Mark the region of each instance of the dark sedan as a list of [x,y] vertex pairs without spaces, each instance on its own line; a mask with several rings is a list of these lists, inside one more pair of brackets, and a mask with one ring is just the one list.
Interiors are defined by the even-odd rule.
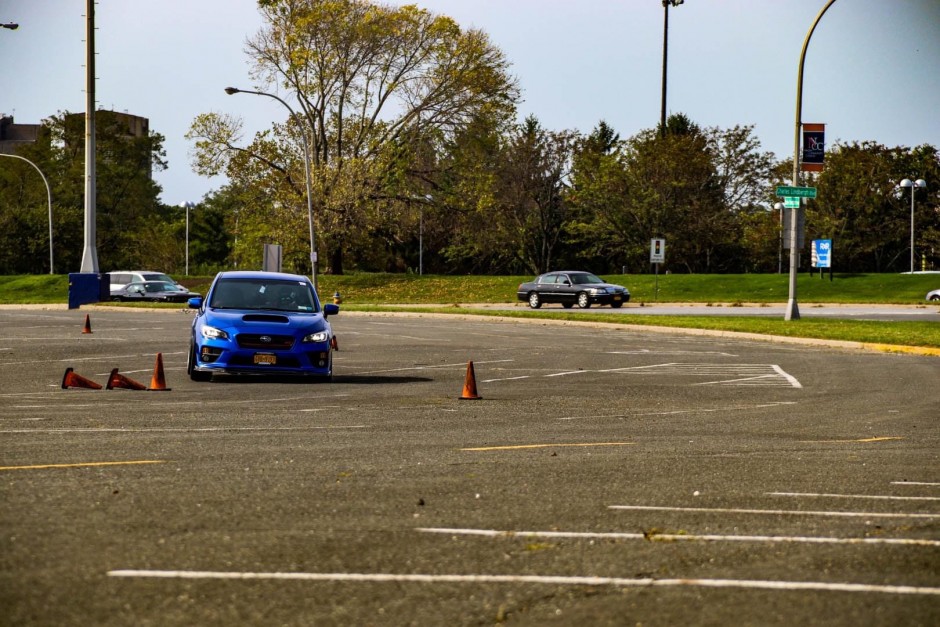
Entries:
[[132,282],[121,288],[110,292],[111,301],[120,301],[129,302],[136,301],[184,303],[191,298],[200,296],[200,294],[189,291],[172,282],[160,281],[146,281],[142,282]]
[[579,308],[588,308],[593,304],[608,304],[614,308],[619,308],[630,299],[630,293],[625,287],[608,283],[591,273],[580,271],[557,271],[540,275],[530,282],[520,284],[517,291],[518,300],[527,301],[531,308],[537,309],[544,303],[560,303],[566,308],[572,308],[576,303]]

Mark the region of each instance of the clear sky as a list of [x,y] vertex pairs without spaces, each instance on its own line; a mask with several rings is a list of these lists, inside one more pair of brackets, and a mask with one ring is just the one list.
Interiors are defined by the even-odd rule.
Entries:
[[[254,0],[99,0],[96,6],[97,92],[99,107],[149,117],[151,129],[164,135],[169,169],[155,175],[163,189],[162,200],[169,204],[199,200],[225,180],[200,178],[190,170],[191,144],[183,137],[196,114],[215,110],[242,116],[249,135],[287,117],[284,107],[271,99],[248,95],[226,96],[224,86],[253,88],[243,42],[262,26]],[[664,9],[660,0],[415,0],[414,4],[455,18],[462,26],[482,28],[506,54],[524,92],[519,117],[534,113],[546,129],[588,132],[603,118],[624,138],[657,124],[660,113]],[[837,0],[819,23],[809,46],[804,73],[803,122],[827,122],[827,143],[870,140],[890,146],[940,145],[940,0]],[[826,0],[688,0],[669,10],[668,111],[684,113],[701,126],[753,125],[763,148],[782,158],[792,158],[797,70],[804,37]],[[19,30],[0,29],[0,113],[14,116],[17,123],[35,123],[60,111],[84,112],[85,0],[0,0],[0,23],[19,22]]]

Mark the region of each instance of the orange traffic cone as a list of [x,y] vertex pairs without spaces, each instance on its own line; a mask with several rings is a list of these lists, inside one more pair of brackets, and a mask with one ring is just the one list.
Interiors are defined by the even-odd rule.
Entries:
[[90,324],[90,318],[88,314],[87,313],[85,317],[84,326],[82,332],[84,334],[91,334],[92,332]]
[[157,353],[154,371],[150,385],[147,389],[153,391],[168,391],[171,389],[166,386],[163,364],[162,353]]
[[65,372],[62,383],[62,389],[73,388],[102,389],[101,385],[82,376],[74,372],[73,368],[69,367]]
[[468,362],[465,382],[460,400],[477,400],[483,398],[477,392],[474,370],[472,361]]
[[106,387],[107,390],[111,390],[116,388],[120,388],[136,390],[145,390],[148,388],[143,384],[118,373],[118,369],[116,368],[111,371]]

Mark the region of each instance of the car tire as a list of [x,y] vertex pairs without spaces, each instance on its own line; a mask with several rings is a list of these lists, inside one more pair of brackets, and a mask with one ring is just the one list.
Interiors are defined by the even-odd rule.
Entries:
[[528,303],[531,309],[537,309],[541,307],[542,303],[539,296],[538,292],[530,292],[528,296]]
[[584,309],[590,308],[591,304],[589,295],[585,292],[580,292],[577,296],[577,304],[579,308]]
[[623,304],[622,302],[612,302],[611,305],[612,308],[617,309],[621,308]]
[[930,298],[930,301],[940,301],[940,295],[935,295]]
[[203,382],[211,380],[213,374],[196,370],[196,350],[195,343],[191,341],[190,349],[187,361],[187,373],[192,381]]
[[566,309],[570,309],[572,308],[574,304],[569,302],[570,303],[563,303],[562,307],[563,306]]

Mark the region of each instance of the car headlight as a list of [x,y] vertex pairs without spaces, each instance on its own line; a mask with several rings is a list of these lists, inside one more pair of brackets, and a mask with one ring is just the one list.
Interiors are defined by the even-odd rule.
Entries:
[[225,340],[229,339],[228,333],[222,330],[213,327],[207,326],[203,326],[201,329],[201,333],[204,338],[209,339],[220,339]]
[[307,335],[303,338],[303,342],[321,343],[328,341],[329,337],[329,331],[319,331],[314,333]]
[[606,288],[590,288],[588,291],[593,295],[595,295],[606,294],[607,292]]

